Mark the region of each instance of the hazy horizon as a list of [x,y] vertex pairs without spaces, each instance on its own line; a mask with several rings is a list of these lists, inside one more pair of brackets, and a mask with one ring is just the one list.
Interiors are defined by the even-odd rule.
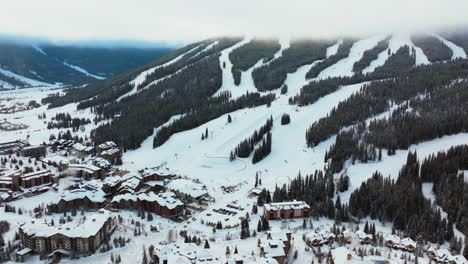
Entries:
[[448,0],[378,1],[372,0],[315,2],[300,0],[282,4],[264,0],[252,1],[242,0],[231,2],[222,2],[213,0],[195,1],[184,1],[176,0],[171,2],[144,0],[135,1],[111,0],[94,1],[83,0],[73,4],[67,1],[51,0],[36,1],[18,0],[3,3],[0,13],[0,34],[6,35],[49,40],[56,43],[65,42],[115,42],[124,41],[148,43],[164,43],[171,46],[175,46],[212,37],[231,35],[252,35],[262,37],[292,37],[325,38],[340,36],[360,36],[378,33],[389,33],[401,31],[417,32],[434,31],[468,25],[468,0]]

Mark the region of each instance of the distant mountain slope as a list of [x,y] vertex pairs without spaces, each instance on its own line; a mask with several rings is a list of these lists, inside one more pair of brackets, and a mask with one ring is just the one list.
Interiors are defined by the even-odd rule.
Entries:
[[[119,118],[97,128],[92,135],[94,141],[99,142],[113,140],[126,149],[138,149],[147,137],[153,137],[154,147],[160,147],[174,135],[184,131],[194,129],[233,111],[263,105],[287,105],[301,107],[315,104],[319,99],[336,92],[344,86],[361,84],[367,82],[396,78],[425,65],[431,66],[464,57],[460,55],[461,47],[440,36],[434,34],[414,37],[407,34],[382,34],[361,39],[349,39],[345,38],[324,40],[310,39],[277,39],[261,40],[254,38],[227,38],[211,39],[191,44],[150,63],[120,75],[76,89],[68,89],[65,95],[54,94],[44,99],[42,103],[50,103],[49,107],[57,107],[77,101],[79,109],[93,107],[101,118],[112,119],[117,115]],[[156,135],[153,130],[170,120],[174,116],[184,116],[176,120],[169,126],[161,128]],[[335,124],[332,135],[338,133],[341,126]],[[284,113],[275,112],[273,116],[280,116]],[[302,131],[303,137],[304,143],[306,131]],[[242,138],[250,135],[237,135]]]
[[60,83],[66,85],[79,85],[104,79],[129,70],[158,58],[172,51],[170,48],[137,48],[117,47],[113,48],[97,47],[58,46],[49,44],[18,44],[10,42],[0,43],[0,88],[16,88],[36,86],[46,86],[50,84]]

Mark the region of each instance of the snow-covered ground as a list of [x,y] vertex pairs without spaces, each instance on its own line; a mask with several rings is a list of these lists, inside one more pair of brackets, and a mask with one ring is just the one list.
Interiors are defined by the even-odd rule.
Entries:
[[[94,115],[89,109],[81,110],[76,110],[76,104],[69,104],[62,107],[47,109],[47,105],[43,105],[38,108],[26,111],[22,111],[11,114],[0,114],[0,119],[10,120],[14,123],[22,123],[30,126],[26,129],[11,131],[0,131],[0,137],[2,142],[12,141],[20,139],[27,140],[32,144],[39,144],[45,141],[48,141],[50,135],[53,134],[57,135],[60,131],[65,133],[67,129],[47,129],[47,122],[58,113],[69,113],[74,117],[94,119]],[[36,89],[24,89],[9,91],[4,91],[0,93],[0,97],[14,98],[16,102],[28,103],[29,101],[34,100],[40,104],[41,99],[52,93],[60,92],[62,90]],[[89,132],[96,126],[92,121],[90,124],[84,126],[84,131],[78,131],[75,133],[81,137],[89,136]],[[46,113],[46,119],[38,119],[38,115]]]

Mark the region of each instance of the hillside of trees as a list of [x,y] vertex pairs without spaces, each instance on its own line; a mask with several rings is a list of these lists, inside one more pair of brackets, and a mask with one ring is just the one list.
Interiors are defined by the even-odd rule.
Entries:
[[466,89],[467,81],[453,82],[449,85],[442,86],[423,96],[417,96],[395,108],[390,116],[370,121],[368,126],[365,122],[360,122],[353,127],[338,133],[335,144],[333,144],[326,156],[326,160],[331,159],[331,167],[334,172],[342,171],[345,160],[351,159],[353,163],[357,160],[364,162],[373,161],[381,158],[382,149],[386,150],[391,156],[398,149],[408,149],[410,145],[438,138],[447,135],[468,132],[468,124],[466,120],[467,105],[465,103],[468,98],[468,93]]
[[74,88],[67,89],[65,94],[63,95],[52,94],[51,96],[47,97],[41,101],[45,104],[50,104],[49,108],[59,107],[74,102],[79,102],[93,98],[93,100],[86,105],[82,105],[82,108],[94,106],[104,103],[112,102],[117,98],[131,90],[133,87],[129,86],[129,82],[135,78],[141,72],[165,63],[185,53],[203,43],[197,42],[186,46],[164,56],[147,64],[129,71],[101,81],[94,82],[78,89]]
[[[373,219],[377,219],[384,222],[389,221],[393,223],[395,229],[402,230],[407,235],[420,242],[427,241],[441,244],[449,240],[453,250],[460,252],[461,243],[454,238],[453,225],[464,234],[468,235],[468,204],[466,204],[468,183],[464,182],[463,175],[457,172],[468,168],[467,158],[468,154],[468,149],[466,145],[461,145],[450,149],[447,153],[441,152],[426,159],[420,164],[415,153],[409,152],[406,163],[401,169],[397,179],[384,178],[380,172],[375,172],[371,179],[364,183],[350,195],[349,210],[352,215],[360,217],[369,216]],[[422,183],[433,183],[433,190],[436,195],[436,202],[447,214],[447,219],[443,218],[440,211],[433,206],[429,200],[424,197],[422,190]]]
[[462,59],[448,63],[414,67],[410,71],[400,74],[397,78],[371,82],[363,86],[360,91],[350,97],[333,108],[329,115],[312,124],[306,133],[306,140],[309,147],[315,146],[332,135],[338,133],[340,129],[361,122],[370,117],[389,110],[391,104],[400,104],[417,96],[417,95],[429,93],[449,84],[454,80],[466,75],[468,72],[468,63]]
[[445,32],[440,34],[443,38],[447,39],[447,40],[452,42],[458,46],[463,48],[466,54],[467,53],[468,55],[468,31],[465,29],[461,29],[461,30],[450,32]]
[[234,78],[235,84],[238,85],[240,84],[241,71],[245,71],[255,65],[259,60],[263,59],[264,62],[267,62],[273,59],[274,55],[281,47],[277,39],[255,39],[250,42],[244,45],[239,48],[232,51],[229,55],[229,59],[232,64],[232,71]]
[[430,62],[435,62],[446,61],[451,59],[453,54],[452,50],[448,47],[441,41],[434,37],[427,35],[411,35],[411,41],[418,47],[422,49],[425,55],[426,55]]
[[249,157],[254,150],[255,150],[255,146],[263,140],[265,135],[270,132],[273,126],[273,120],[271,116],[260,128],[254,131],[253,135],[252,135],[241,142],[239,143],[233,151],[231,151],[230,158],[232,162],[236,157],[245,158]]
[[267,91],[276,89],[281,87],[286,79],[288,73],[294,72],[301,66],[308,64],[310,64],[315,61],[325,59],[326,57],[326,49],[334,43],[333,41],[296,40],[290,42],[290,48],[284,50],[282,56],[268,64],[253,70],[252,75],[256,88],[260,91]]
[[[27,84],[20,80],[13,77],[8,76],[1,73],[0,74],[0,81],[6,82],[12,85],[12,86],[23,87],[27,86]],[[0,83],[0,88],[2,88],[1,85]]]
[[363,70],[369,66],[370,66],[371,62],[377,59],[379,54],[383,52],[387,49],[388,49],[389,42],[389,38],[387,38],[377,43],[377,45],[371,49],[365,51],[363,54],[362,58],[358,61],[354,63],[353,68],[353,72],[358,74],[362,73]]
[[354,43],[354,40],[350,39],[344,39],[342,44],[340,44],[337,50],[336,54],[332,55],[331,56],[316,64],[307,72],[306,77],[307,79],[315,78],[325,69],[335,64],[339,61],[349,56],[350,50]]

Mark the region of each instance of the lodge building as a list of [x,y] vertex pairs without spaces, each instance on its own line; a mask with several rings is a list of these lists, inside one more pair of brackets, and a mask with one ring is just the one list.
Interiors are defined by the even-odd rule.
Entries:
[[48,222],[48,223],[42,220],[34,221],[22,224],[19,229],[20,238],[24,247],[30,249],[37,254],[53,254],[57,252],[69,254],[76,254],[80,255],[93,253],[99,248],[101,244],[107,240],[115,229],[114,220],[110,215],[108,211],[101,210],[97,213],[81,218],[76,221],[68,222],[64,224]]
[[183,211],[184,205],[176,196],[173,192],[165,192],[157,194],[153,192],[148,193],[144,193],[132,194],[129,193],[115,196],[112,201],[112,207],[119,209],[133,209],[146,211],[151,212],[164,217],[168,217],[168,218],[180,215]]
[[290,202],[270,203],[264,205],[264,215],[268,220],[283,219],[303,218],[309,216],[310,206],[303,201],[297,201],[295,200]]

